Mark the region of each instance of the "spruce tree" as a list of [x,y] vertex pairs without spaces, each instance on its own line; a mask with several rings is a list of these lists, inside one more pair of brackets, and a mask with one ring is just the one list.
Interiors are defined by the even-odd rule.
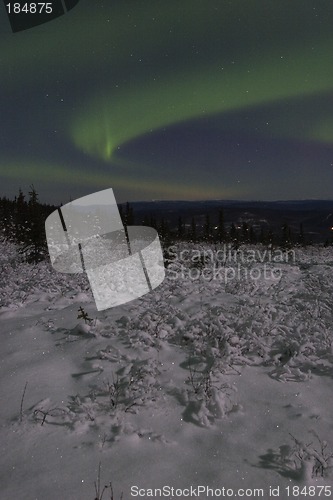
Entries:
[[210,241],[212,238],[212,232],[210,218],[209,214],[206,214],[206,219],[204,227],[204,240],[206,241]]
[[183,217],[179,216],[178,221],[177,236],[179,240],[182,240],[184,236],[184,232],[185,230],[182,218]]
[[218,224],[218,239],[220,243],[224,242],[226,239],[226,235],[224,219],[224,213],[222,209],[220,211],[219,209]]
[[251,244],[253,244],[257,242],[257,239],[256,234],[252,225],[251,224],[249,231],[249,240]]
[[248,224],[245,222],[243,222],[242,225],[242,240],[244,243],[248,243],[249,241],[249,231]]
[[196,223],[194,217],[192,217],[191,221],[190,238],[193,242],[195,242],[197,238],[197,234]]
[[232,223],[230,229],[229,233],[230,239],[232,243],[236,243],[238,240],[238,236],[236,227],[234,223]]
[[300,227],[298,241],[300,245],[304,246],[305,244],[305,238],[303,226],[303,223],[300,223]]
[[25,201],[25,197],[20,187],[18,196],[14,200],[15,205],[14,214],[14,227],[15,225],[14,236],[16,241],[21,244],[26,244],[28,241],[30,224],[29,219],[29,211],[27,202]]
[[282,227],[282,231],[281,244],[282,248],[289,248],[291,245],[291,230],[288,225],[287,223],[284,223]]
[[24,250],[29,261],[37,262],[43,259],[45,255],[46,245],[44,218],[42,208],[38,200],[38,195],[36,190],[32,184],[30,188],[27,213],[28,217],[28,229],[26,234]]

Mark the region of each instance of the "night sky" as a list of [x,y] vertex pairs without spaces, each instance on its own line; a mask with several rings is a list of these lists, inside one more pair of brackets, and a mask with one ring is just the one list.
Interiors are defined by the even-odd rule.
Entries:
[[118,202],[157,199],[199,200],[210,199],[271,200],[294,199],[332,199],[333,177],[333,2],[329,0],[100,0],[81,0],[74,9],[53,21],[26,31],[12,33],[4,5],[0,3],[0,183],[0,196],[14,197],[20,187],[26,192],[33,183],[42,201],[58,204],[112,186]]

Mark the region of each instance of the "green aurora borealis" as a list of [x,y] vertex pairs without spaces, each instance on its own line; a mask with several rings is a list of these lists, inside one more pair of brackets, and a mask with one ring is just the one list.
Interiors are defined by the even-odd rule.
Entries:
[[[283,60],[278,64],[268,56],[266,61],[251,66],[252,70],[248,72],[246,63],[230,69],[225,76],[219,65],[212,65],[207,68],[197,68],[195,73],[184,74],[163,79],[163,84],[139,84],[130,92],[114,92],[104,96],[98,96],[89,103],[86,109],[73,119],[72,136],[75,144],[91,154],[109,160],[117,147],[135,137],[172,124],[198,117],[203,114],[211,114],[268,103],[285,98],[310,95],[316,92],[325,91],[331,89],[333,78],[333,68],[321,70],[325,61],[322,52],[308,56],[299,50],[294,53],[288,53],[288,71],[281,77],[286,67]],[[302,71],[309,64],[317,70],[306,79],[301,77]],[[327,52],[327,45],[319,49]]]
[[0,173],[4,195],[12,195],[33,182],[45,200],[57,202],[113,186],[118,199],[202,199],[215,198],[270,199],[330,198],[333,178],[333,58],[332,3],[328,1],[218,1],[214,0],[152,1],[93,2],[82,0],[71,12],[48,24],[16,34],[10,33],[6,18],[1,19],[0,51],[2,133],[0,137]]

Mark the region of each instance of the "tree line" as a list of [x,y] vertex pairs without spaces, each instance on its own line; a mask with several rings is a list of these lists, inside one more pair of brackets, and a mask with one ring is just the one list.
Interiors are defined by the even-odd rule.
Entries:
[[[278,232],[266,227],[255,227],[247,222],[233,223],[226,223],[223,208],[219,209],[214,215],[208,214],[199,217],[183,218],[180,214],[177,223],[172,224],[163,215],[158,219],[155,215],[147,214],[142,217],[136,215],[132,206],[128,203],[118,205],[120,215],[124,226],[143,225],[155,228],[158,232],[162,243],[166,246],[177,241],[185,241],[215,243],[229,243],[235,246],[242,244],[260,244],[277,246],[286,248],[295,245],[305,245],[309,242],[301,223],[298,231],[292,231],[288,224],[282,223]],[[3,238],[20,244],[20,251],[28,261],[38,262],[48,256],[45,230],[45,221],[48,215],[58,208],[57,206],[39,203],[38,193],[32,184],[27,196],[20,189],[13,201],[5,197],[0,198],[0,228]],[[326,244],[332,244],[333,241],[327,241]]]
[[287,248],[296,245],[305,245],[309,243],[304,232],[303,224],[300,224],[299,231],[295,233],[287,223],[282,223],[279,232],[273,230],[269,227],[255,227],[247,222],[231,223],[226,223],[223,209],[219,209],[214,218],[208,214],[204,216],[204,223],[193,216],[185,222],[182,216],[178,217],[177,227],[171,228],[169,223],[162,217],[158,222],[154,216],[147,216],[143,219],[142,224],[154,227],[158,232],[162,240],[167,242],[176,240],[197,242],[218,243],[229,243],[236,247],[242,244],[260,244],[277,246]]
[[45,230],[45,220],[49,214],[55,210],[56,206],[39,203],[38,194],[34,186],[32,184],[27,198],[20,188],[18,195],[12,200],[5,197],[0,198],[0,230],[2,235],[5,239],[19,244],[21,253],[27,261],[36,262],[44,259],[47,254],[47,248]]

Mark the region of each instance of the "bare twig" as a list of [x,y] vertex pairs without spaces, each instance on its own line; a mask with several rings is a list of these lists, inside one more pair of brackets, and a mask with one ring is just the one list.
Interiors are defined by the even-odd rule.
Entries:
[[20,409],[20,422],[22,422],[23,418],[23,404],[26,391],[28,383],[29,382],[26,382],[24,388],[21,400]]
[[[93,500],[102,500],[104,494],[107,489],[110,489],[110,500],[115,500],[114,496],[113,487],[111,482],[110,480],[109,484],[104,486],[102,490],[101,489],[101,462],[99,462],[98,471],[97,481],[94,482],[95,488],[95,499]],[[120,500],[124,499],[123,498],[123,493],[121,493]]]
[[34,415],[36,419],[39,414],[42,416],[41,422],[41,426],[43,426],[43,425],[46,421],[47,416],[50,416],[55,417],[60,415],[54,414],[54,412],[60,412],[60,414],[62,414],[66,413],[66,410],[62,408],[54,407],[56,408],[51,408],[47,410],[43,410],[42,408],[39,408],[34,411]]

